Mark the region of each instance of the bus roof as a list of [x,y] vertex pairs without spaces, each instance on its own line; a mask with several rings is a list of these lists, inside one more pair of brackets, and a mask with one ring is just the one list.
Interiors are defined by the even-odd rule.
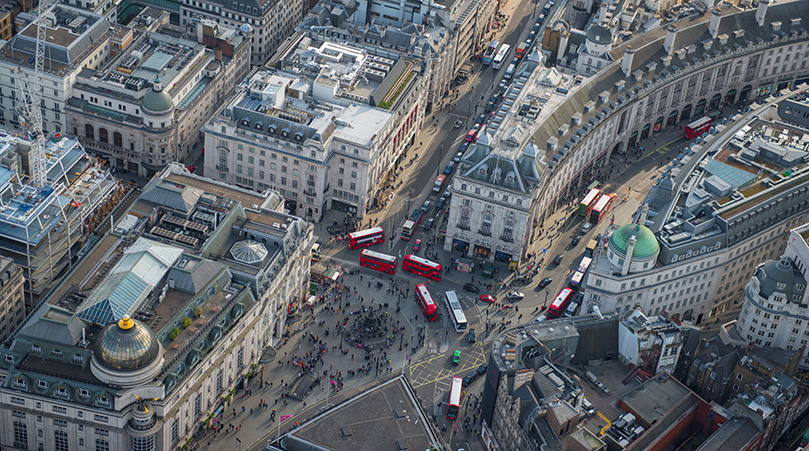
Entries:
[[416,287],[416,291],[424,298],[429,300],[434,303],[432,296],[427,287],[425,284],[417,284]]
[[707,121],[709,121],[708,122],[712,120],[709,116],[704,116],[700,118],[695,120],[687,125],[687,127],[692,128],[698,127],[699,126],[703,124]]
[[584,268],[588,268],[592,261],[593,260],[589,257],[583,257],[578,267],[579,272],[580,271],[584,271],[583,267]]
[[458,377],[453,377],[451,385],[449,401],[449,405],[459,406],[461,401],[462,388],[463,380]]
[[603,194],[599,199],[594,208],[594,210],[600,211],[605,208],[611,200],[615,195],[613,194]]
[[554,309],[558,309],[565,301],[568,298],[572,295],[573,291],[571,288],[566,287],[560,291],[560,292],[554,300],[549,308]]
[[584,198],[582,202],[583,204],[590,205],[597,197],[601,192],[598,188],[592,188]]
[[436,268],[436,269],[442,265],[424,258],[417,255],[412,254],[408,254],[405,258],[412,261],[422,264],[429,267]]
[[389,262],[394,263],[396,262],[396,257],[391,255],[373,251],[366,249],[362,249],[362,255],[380,260]]
[[363,230],[351,233],[349,235],[350,238],[359,238],[380,233],[384,233],[384,230],[380,227],[375,227]]

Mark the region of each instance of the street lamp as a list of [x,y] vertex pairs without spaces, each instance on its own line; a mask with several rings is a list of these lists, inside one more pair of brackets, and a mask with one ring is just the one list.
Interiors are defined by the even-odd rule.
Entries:
[[443,150],[444,146],[443,144],[439,146],[439,160],[437,166],[436,164],[437,171],[437,175],[439,175],[441,171],[441,165],[443,157]]

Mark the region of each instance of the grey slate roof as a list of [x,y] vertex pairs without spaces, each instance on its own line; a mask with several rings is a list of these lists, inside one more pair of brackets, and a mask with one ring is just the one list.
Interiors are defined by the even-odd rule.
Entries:
[[[772,260],[763,263],[756,271],[756,276],[760,283],[760,295],[765,299],[777,291],[785,294],[788,301],[792,300],[795,293],[803,293],[803,290],[798,291],[795,284],[806,285],[806,281],[799,270],[791,259],[785,257],[778,261]],[[783,284],[784,288],[779,289],[778,284]]]
[[181,269],[176,266],[172,267],[169,272],[167,277],[174,280],[174,288],[178,290],[193,294],[201,292],[204,288],[215,276],[225,266],[218,262],[204,259],[197,262],[194,267],[190,270]]
[[146,185],[140,199],[150,202],[161,205],[169,209],[188,214],[193,210],[199,199],[205,193],[202,190],[182,185],[160,178],[154,178]]

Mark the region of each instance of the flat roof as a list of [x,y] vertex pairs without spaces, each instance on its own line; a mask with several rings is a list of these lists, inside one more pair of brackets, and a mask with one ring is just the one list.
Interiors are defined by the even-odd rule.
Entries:
[[336,451],[423,450],[438,442],[431,425],[415,398],[415,393],[403,376],[398,376],[390,381],[350,399],[342,404],[323,413],[292,431],[280,440],[286,449],[327,449]]
[[691,394],[690,390],[666,373],[664,373],[646,381],[620,398],[621,402],[641,419],[649,424],[654,424],[668,414],[670,410],[685,399]]

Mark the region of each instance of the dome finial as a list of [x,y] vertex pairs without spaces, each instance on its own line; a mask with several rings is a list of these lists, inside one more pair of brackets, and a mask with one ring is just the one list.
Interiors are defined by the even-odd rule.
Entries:
[[134,321],[127,315],[125,315],[119,320],[118,325],[120,329],[126,330],[131,329],[134,325]]

